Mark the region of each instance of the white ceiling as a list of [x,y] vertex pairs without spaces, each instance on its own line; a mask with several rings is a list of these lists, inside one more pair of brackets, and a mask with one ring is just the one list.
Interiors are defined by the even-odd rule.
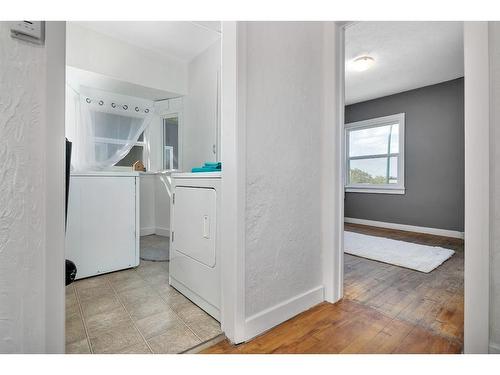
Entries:
[[[454,79],[463,76],[463,37],[462,22],[359,22],[347,27],[346,34],[346,104],[356,103]],[[349,69],[347,63],[360,55],[369,55],[375,59],[374,65],[369,69],[363,72],[356,72]]]
[[80,21],[75,23],[79,25],[139,47],[154,51],[163,55],[179,59],[186,62],[189,61],[206,49],[220,38],[220,22],[212,21],[195,22],[187,21]]

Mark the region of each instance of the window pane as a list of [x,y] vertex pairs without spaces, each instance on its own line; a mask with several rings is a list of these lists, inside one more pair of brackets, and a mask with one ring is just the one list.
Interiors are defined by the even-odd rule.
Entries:
[[143,147],[141,146],[133,146],[127,155],[116,164],[116,166],[133,166],[133,164],[137,161],[143,161]]
[[163,156],[163,169],[179,169],[178,162],[178,117],[165,118],[163,123],[164,129]]
[[389,152],[389,134],[391,137],[391,143],[390,141],[391,148],[390,153],[398,153],[399,137],[399,127],[398,123],[393,125],[387,125],[370,128],[349,130],[349,157],[386,154]]
[[350,161],[349,176],[349,184],[387,184],[387,177],[388,158],[373,158],[371,159],[364,159],[352,160]]
[[393,125],[392,124],[391,138],[390,149],[390,153],[399,153],[399,125],[397,124]]
[[390,168],[389,183],[392,184],[397,184],[398,182],[398,157],[391,157],[390,160]]
[[93,123],[95,127],[95,137],[108,138],[119,140],[128,140],[131,134],[138,130],[135,128],[137,127],[135,119],[127,116],[123,116],[104,112],[93,112],[94,119]]

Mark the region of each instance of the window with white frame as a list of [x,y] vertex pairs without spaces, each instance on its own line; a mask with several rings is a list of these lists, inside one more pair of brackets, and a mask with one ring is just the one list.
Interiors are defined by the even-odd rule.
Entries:
[[163,118],[163,143],[162,148],[163,154],[163,169],[166,170],[180,169],[179,162],[179,114],[170,114]]
[[351,123],[345,125],[346,149],[346,192],[386,193],[393,194],[404,194],[405,190],[404,175],[404,126],[405,118],[404,113]]

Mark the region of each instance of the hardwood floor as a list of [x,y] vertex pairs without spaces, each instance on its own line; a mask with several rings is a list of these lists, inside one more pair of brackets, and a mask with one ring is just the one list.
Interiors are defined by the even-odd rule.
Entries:
[[461,353],[463,343],[463,285],[464,263],[463,240],[352,224],[345,224],[346,230],[434,246],[441,246],[455,250],[456,254],[438,268],[428,274],[345,254],[344,299],[336,304],[323,303],[287,321],[249,342],[234,346],[226,340],[206,349],[203,353],[354,353]]

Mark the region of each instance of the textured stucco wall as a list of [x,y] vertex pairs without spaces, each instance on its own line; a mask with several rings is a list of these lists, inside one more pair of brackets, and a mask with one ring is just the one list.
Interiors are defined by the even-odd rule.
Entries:
[[320,138],[321,131],[322,49],[322,24],[313,22],[249,22],[247,26],[246,151],[246,247],[245,264],[246,270],[245,315],[249,317],[318,286],[322,285],[321,251]]
[[45,303],[44,299],[45,223],[44,189],[45,103],[45,63],[46,59],[44,47],[31,44],[11,38],[7,22],[0,22],[0,353],[22,352],[26,353],[43,351],[44,345]]
[[490,72],[491,76],[490,80],[491,98],[490,104],[491,108],[490,153],[490,196],[491,217],[490,228],[491,232],[490,269],[490,341],[497,352],[500,352],[500,22],[490,22],[489,32],[490,56]]

